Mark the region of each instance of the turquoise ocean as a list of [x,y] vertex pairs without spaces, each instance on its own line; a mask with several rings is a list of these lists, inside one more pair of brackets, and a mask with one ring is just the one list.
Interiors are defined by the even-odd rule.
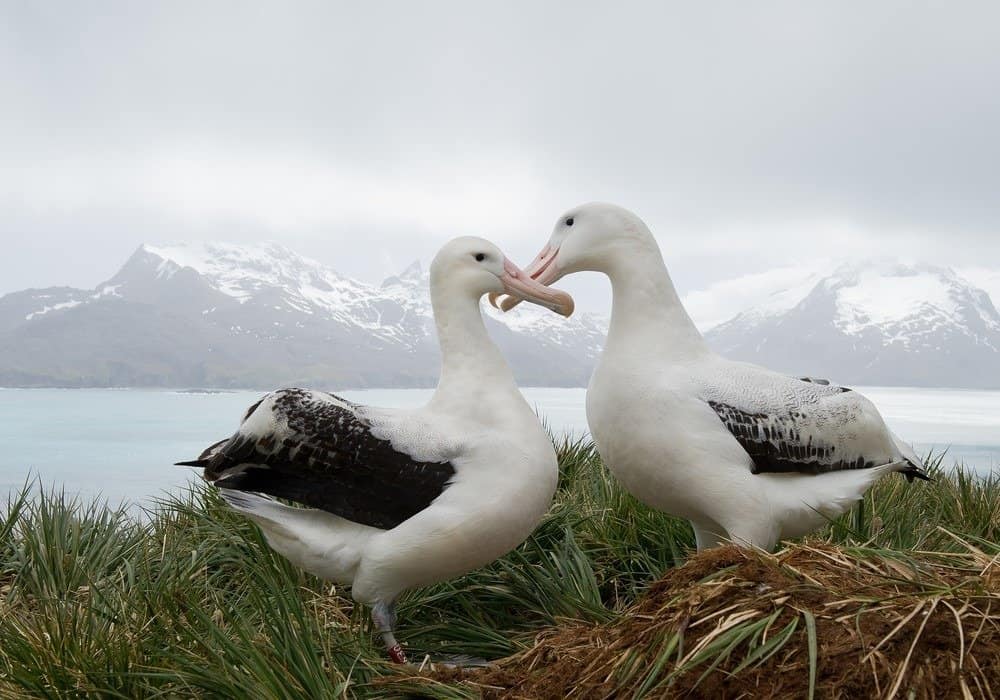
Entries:
[[[262,392],[227,392],[209,393],[130,389],[0,389],[0,500],[30,479],[87,498],[102,497],[113,503],[124,501],[145,505],[167,492],[180,490],[193,476],[192,470],[171,466],[176,461],[195,458],[205,446],[233,433],[243,412]],[[891,427],[922,454],[947,450],[946,463],[960,462],[982,474],[1000,468],[1000,392],[910,388],[856,387],[877,404]],[[587,432],[583,389],[524,388],[526,398],[553,431],[580,434]],[[336,392],[354,402],[391,407],[414,407],[425,403],[432,390],[408,389],[374,389]]]

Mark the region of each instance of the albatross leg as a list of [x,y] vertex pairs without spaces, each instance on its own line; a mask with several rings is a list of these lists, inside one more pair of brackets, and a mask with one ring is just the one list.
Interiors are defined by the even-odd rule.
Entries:
[[715,524],[696,523],[692,521],[692,526],[694,531],[696,543],[696,550],[699,552],[728,543],[728,538],[724,529]]
[[392,661],[402,664],[408,663],[405,654],[395,637],[394,630],[396,622],[395,604],[379,601],[373,606],[372,613],[373,620],[384,641],[388,654]]

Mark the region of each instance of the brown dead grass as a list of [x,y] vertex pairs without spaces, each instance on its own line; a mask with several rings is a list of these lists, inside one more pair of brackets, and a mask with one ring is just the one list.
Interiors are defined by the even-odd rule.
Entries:
[[422,684],[454,683],[488,698],[608,698],[631,697],[780,698],[1000,698],[1000,562],[971,546],[964,554],[900,553],[887,550],[849,550],[826,544],[793,545],[774,555],[729,546],[695,555],[685,565],[665,574],[635,606],[608,624],[590,624],[569,620],[538,635],[532,648],[479,671],[434,670],[391,682],[417,692]]

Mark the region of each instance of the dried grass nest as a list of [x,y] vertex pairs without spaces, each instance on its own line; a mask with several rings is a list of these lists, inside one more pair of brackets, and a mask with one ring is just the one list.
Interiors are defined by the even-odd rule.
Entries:
[[791,545],[775,554],[729,547],[699,553],[655,583],[640,601],[610,622],[598,624],[567,620],[538,634],[532,647],[482,670],[425,669],[402,680],[410,690],[446,683],[489,698],[572,698],[694,697],[717,698],[1000,698],[1000,558],[987,555],[967,541],[963,553],[904,552],[817,544]]

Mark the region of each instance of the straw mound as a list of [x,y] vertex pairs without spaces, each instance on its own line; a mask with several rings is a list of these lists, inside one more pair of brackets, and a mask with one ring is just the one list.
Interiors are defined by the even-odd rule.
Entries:
[[479,672],[436,670],[424,682],[457,682],[480,692],[486,697],[543,698],[671,697],[684,695],[710,698],[765,697],[1000,697],[1000,562],[971,547],[967,554],[908,554],[879,550],[847,550],[828,545],[796,545],[774,555],[728,547],[701,553],[657,582],[633,608],[611,622],[599,625],[570,621],[539,634],[533,647]]

